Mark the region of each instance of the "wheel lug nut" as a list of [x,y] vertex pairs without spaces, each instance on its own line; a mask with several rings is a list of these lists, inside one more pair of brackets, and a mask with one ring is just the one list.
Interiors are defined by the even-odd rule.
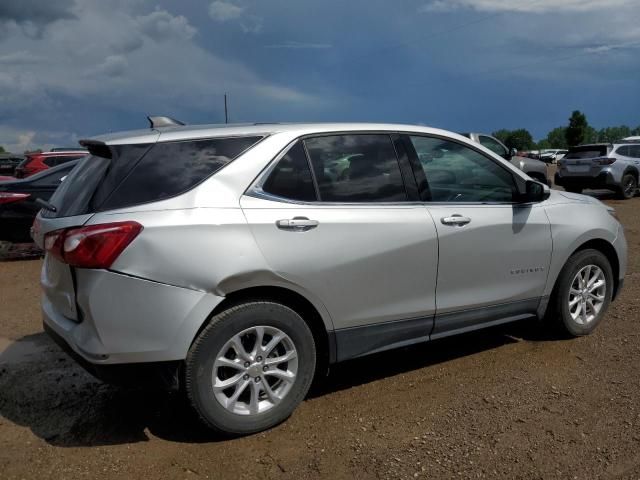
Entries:
[[255,377],[255,381],[256,383],[260,382],[260,377]]
[[247,374],[246,373],[243,377],[244,380],[248,380],[249,379],[249,375]]
[[263,366],[263,371],[265,371],[265,373],[268,369],[268,366],[264,365],[266,366]]
[[259,362],[263,361],[262,360],[262,357],[260,356],[258,356],[256,360]]
[[248,368],[250,366],[250,362],[246,361],[244,364],[245,368]]

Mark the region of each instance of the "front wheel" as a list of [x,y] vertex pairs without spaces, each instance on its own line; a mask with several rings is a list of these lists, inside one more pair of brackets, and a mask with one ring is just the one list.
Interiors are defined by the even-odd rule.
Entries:
[[235,306],[213,317],[208,325],[196,339],[187,356],[185,374],[187,395],[202,421],[212,429],[231,435],[243,435],[257,432],[273,427],[287,418],[305,397],[314,376],[316,357],[315,343],[309,327],[297,313],[284,305],[265,301],[256,301]]
[[631,174],[627,174],[623,176],[619,193],[620,198],[625,199],[629,199],[634,197],[637,191],[638,187],[638,183],[635,177]]
[[599,250],[587,249],[578,252],[571,256],[561,272],[556,284],[548,313],[552,322],[561,332],[570,336],[581,336],[590,334],[601,321],[611,301],[613,289],[613,273],[608,259]]

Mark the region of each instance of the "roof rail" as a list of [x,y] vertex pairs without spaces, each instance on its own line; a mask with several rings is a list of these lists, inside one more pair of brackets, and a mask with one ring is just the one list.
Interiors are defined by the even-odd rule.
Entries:
[[185,125],[184,123],[167,116],[146,116],[150,124],[150,128],[154,129],[155,128],[174,126],[178,126]]

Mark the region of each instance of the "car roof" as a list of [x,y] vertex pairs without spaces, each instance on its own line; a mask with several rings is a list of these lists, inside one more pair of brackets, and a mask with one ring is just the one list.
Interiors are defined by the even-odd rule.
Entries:
[[96,142],[111,145],[145,143],[154,143],[158,141],[173,141],[203,138],[239,136],[264,136],[287,132],[303,135],[317,133],[323,133],[351,131],[399,131],[438,134],[457,137],[462,137],[452,132],[423,126],[402,124],[382,123],[256,123],[252,124],[220,124],[172,126],[149,129],[120,132],[97,136],[85,140],[81,140],[81,144],[87,145]]

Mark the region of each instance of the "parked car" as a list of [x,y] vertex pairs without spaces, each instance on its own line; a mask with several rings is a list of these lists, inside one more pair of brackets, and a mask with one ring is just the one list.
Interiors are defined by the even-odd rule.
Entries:
[[47,202],[65,176],[70,172],[78,161],[73,161],[50,169],[25,179],[14,179],[0,182],[0,241],[20,243],[31,241],[30,230],[37,213],[42,207],[36,200],[41,199]]
[[377,124],[267,124],[235,126],[160,126],[153,120],[151,130],[112,134],[81,141],[92,152],[69,175],[34,221],[33,237],[47,251],[41,278],[44,327],[49,334],[94,375],[118,382],[132,377],[137,384],[156,375],[174,388],[182,388],[205,425],[228,434],[247,434],[269,428],[287,418],[304,398],[315,375],[325,372],[328,364],[516,320],[546,319],[567,336],[591,334],[622,287],[628,259],[624,231],[608,206],[593,198],[549,189],[482,145],[454,133],[420,126]]
[[547,168],[544,163],[534,159],[522,156],[518,156],[515,149],[509,150],[501,141],[494,137],[489,135],[478,133],[463,133],[461,134],[482,145],[508,161],[534,179],[546,185],[548,184],[547,172]]
[[70,161],[77,160],[88,154],[87,150],[81,151],[62,151],[40,152],[26,154],[24,159],[17,167],[15,171],[16,178],[25,178],[52,167],[57,166]]
[[558,160],[564,157],[569,150],[557,149],[544,149],[539,156],[540,160],[546,163],[554,163]]
[[568,152],[558,164],[558,169],[555,175],[555,183],[571,192],[579,193],[586,188],[611,190],[618,193],[621,199],[631,199],[637,192],[640,167],[640,143],[631,141],[612,144],[593,144],[570,147]]
[[9,153],[0,153],[0,176],[13,176],[15,172],[16,167],[24,160],[24,157],[20,155]]

